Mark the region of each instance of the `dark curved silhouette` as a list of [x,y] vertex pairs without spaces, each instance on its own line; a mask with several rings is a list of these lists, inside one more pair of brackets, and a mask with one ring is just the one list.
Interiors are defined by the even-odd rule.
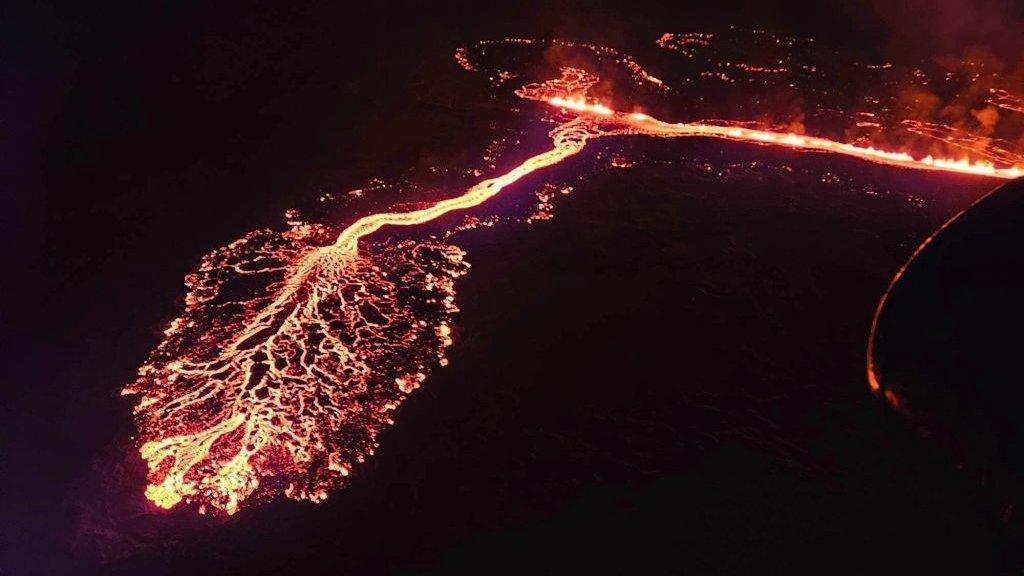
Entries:
[[952,452],[958,463],[980,470],[984,479],[1009,480],[1012,486],[1024,471],[1024,376],[1021,369],[1024,352],[1024,178],[1001,186],[946,223],[923,243],[895,277],[878,306],[868,345],[868,378],[871,385],[927,435]]

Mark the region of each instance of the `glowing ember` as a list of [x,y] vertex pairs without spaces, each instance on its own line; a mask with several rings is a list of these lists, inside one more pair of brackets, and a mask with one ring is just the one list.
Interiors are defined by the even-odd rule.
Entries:
[[[156,505],[167,509],[183,501],[199,503],[200,509],[234,513],[247,497],[282,493],[291,498],[321,501],[376,449],[375,439],[407,394],[420,387],[436,364],[445,365],[444,351],[452,342],[451,316],[456,312],[454,280],[468,269],[460,249],[442,243],[410,241],[360,247],[360,240],[386,226],[413,226],[480,205],[525,176],[578,154],[590,139],[604,136],[709,137],[810,151],[836,153],[893,166],[1009,178],[1024,176],[1022,166],[907,154],[789,132],[697,122],[669,123],[640,112],[621,112],[586,95],[598,79],[584,70],[565,68],[560,79],[522,87],[518,96],[555,106],[562,121],[550,133],[552,148],[528,158],[504,174],[482,181],[458,195],[416,210],[378,213],[361,218],[334,236],[325,228],[293,219],[288,232],[257,231],[206,256],[197,270],[188,276],[184,313],[172,325],[124,393],[141,395],[135,410],[142,440],[140,454],[149,466],[149,483],[144,495]],[[664,86],[627,56],[601,47],[563,43],[616,59],[643,85]],[[658,42],[677,50],[708,46],[711,35],[665,36]],[[479,70],[464,49],[458,49],[455,60],[466,70]],[[1015,105],[1010,95],[993,94],[1003,108]],[[553,194],[546,188],[538,197],[543,208]],[[504,42],[530,46],[533,40],[513,39]]]

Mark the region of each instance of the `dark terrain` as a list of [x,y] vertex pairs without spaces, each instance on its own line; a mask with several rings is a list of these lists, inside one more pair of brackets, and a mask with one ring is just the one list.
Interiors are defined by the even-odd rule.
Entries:
[[[455,47],[480,38],[519,34],[566,35],[628,47],[627,37],[648,42],[667,26],[789,25],[776,9],[741,12],[706,6],[672,15],[660,8],[621,10],[562,3],[540,9],[442,8],[428,14],[393,5],[347,10],[316,5],[287,9],[213,10],[123,8],[106,15],[64,7],[24,8],[5,111],[11,117],[4,226],[11,270],[2,277],[4,378],[0,574],[469,573],[738,573],[774,571],[993,573],[1016,567],[1020,539],[1003,521],[1003,502],[869,390],[863,372],[871,316],[888,282],[923,238],[998,183],[981,178],[905,171],[829,156],[709,141],[604,141],[555,171],[561,178],[588,175],[545,223],[478,229],[456,237],[474,268],[458,285],[459,316],[448,368],[439,369],[402,407],[375,457],[355,471],[351,484],[320,505],[273,499],[221,520],[199,517],[186,507],[162,515],[145,506],[143,464],[133,457],[131,403],[117,395],[181,307],[182,278],[204,253],[258,227],[277,226],[285,209],[375,178],[477,155],[488,140],[485,119],[504,113],[450,57]],[[806,21],[850,44],[884,35],[845,12],[805,12]],[[720,179],[688,168],[687,157],[719,164],[762,162],[794,169]],[[604,148],[678,164],[643,162],[628,170],[595,169]],[[824,184],[815,176],[828,170],[876,184],[872,191]],[[541,173],[503,193],[498,204],[529,196],[546,178]]]

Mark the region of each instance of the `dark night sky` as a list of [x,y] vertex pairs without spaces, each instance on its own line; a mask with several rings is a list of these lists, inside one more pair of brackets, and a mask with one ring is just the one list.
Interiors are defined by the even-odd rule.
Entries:
[[[291,3],[240,6],[18,3],[5,7],[2,106],[3,241],[0,439],[0,573],[333,573],[578,571],[744,573],[771,566],[845,571],[969,567],[990,572],[1014,562],[1012,539],[990,518],[987,497],[865,392],[861,378],[866,322],[889,277],[920,239],[989,185],[968,178],[910,175],[900,185],[932,189],[938,199],[924,211],[838,198],[826,210],[814,206],[815,191],[783,181],[756,190],[672,183],[670,174],[650,174],[639,183],[600,177],[549,226],[465,240],[476,269],[459,289],[466,337],[452,352],[453,367],[410,401],[380,456],[343,493],[318,507],[276,501],[227,521],[193,521],[191,512],[154,519],[106,494],[111,485],[134,491],[141,472],[117,459],[132,431],[129,403],[116,396],[180,306],[182,277],[202,254],[255,228],[271,225],[299,199],[466,152],[462,127],[494,112],[451,60],[454,48],[480,39],[508,36],[565,37],[619,46],[651,41],[663,32],[737,25],[815,37],[871,55],[952,53],[982,40],[998,53],[1016,53],[1023,8],[1006,3],[868,3],[798,8],[792,3],[632,2],[619,6],[559,1],[438,5]],[[641,208],[654,202],[679,221],[660,221]],[[628,202],[613,192],[632,187],[643,201]],[[722,145],[723,156],[745,152]]]

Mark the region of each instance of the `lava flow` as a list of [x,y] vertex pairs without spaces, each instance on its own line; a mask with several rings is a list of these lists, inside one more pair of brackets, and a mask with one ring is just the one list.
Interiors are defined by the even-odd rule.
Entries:
[[144,394],[135,410],[145,442],[139,452],[148,463],[150,483],[145,495],[158,506],[169,508],[184,499],[231,513],[257,489],[278,487],[289,497],[319,501],[375,449],[375,438],[405,396],[421,384],[434,362],[445,363],[443,351],[451,342],[448,318],[455,310],[453,280],[467,268],[457,247],[426,244],[402,244],[376,252],[359,252],[359,239],[385,226],[421,224],[451,211],[477,206],[523,176],[580,152],[592,131],[584,120],[572,120],[551,132],[554,146],[496,178],[480,182],[461,195],[413,212],[380,213],[359,219],[328,245],[317,245],[326,233],[321,227],[299,226],[279,237],[268,231],[254,233],[206,257],[197,273],[189,275],[185,314],[166,331],[166,337],[139,372],[139,378],[123,392]]
[[205,257],[197,271],[188,275],[185,307],[124,393],[141,395],[135,410],[142,442],[140,452],[149,469],[146,496],[158,506],[170,508],[183,500],[200,504],[198,509],[234,513],[247,497],[281,492],[292,498],[320,501],[376,449],[376,438],[406,395],[421,385],[436,364],[445,364],[444,349],[452,343],[451,316],[455,313],[454,280],[469,268],[460,249],[438,242],[410,241],[359,245],[361,240],[383,227],[423,224],[450,212],[478,206],[524,176],[556,164],[580,152],[591,138],[606,136],[711,137],[845,155],[894,166],[1008,178],[1024,175],[1021,166],[997,166],[991,162],[919,157],[805,135],[707,123],[667,123],[642,113],[617,111],[586,96],[598,79],[582,70],[567,68],[559,80],[525,86],[516,93],[523,98],[544,102],[568,114],[550,133],[553,145],[505,173],[472,186],[462,194],[413,211],[378,213],[361,218],[334,236],[326,227],[298,223],[288,232],[257,231]]
[[[590,101],[583,97],[561,95],[557,83],[544,83],[525,87],[516,93],[525,98],[543,101],[561,109],[583,113],[597,118],[606,135],[637,134],[660,137],[678,137],[693,136],[719,138],[745,142],[784,146],[800,150],[836,153],[887,165],[924,170],[937,170],[1010,179],[1024,176],[1024,166],[997,166],[991,162],[980,160],[937,158],[930,155],[918,158],[904,152],[893,152],[789,132],[776,132],[736,126],[726,126],[704,123],[669,123],[639,112],[627,113],[616,111],[602,103]],[[577,85],[581,77],[587,74],[583,71],[569,68],[564,70],[562,84]]]

